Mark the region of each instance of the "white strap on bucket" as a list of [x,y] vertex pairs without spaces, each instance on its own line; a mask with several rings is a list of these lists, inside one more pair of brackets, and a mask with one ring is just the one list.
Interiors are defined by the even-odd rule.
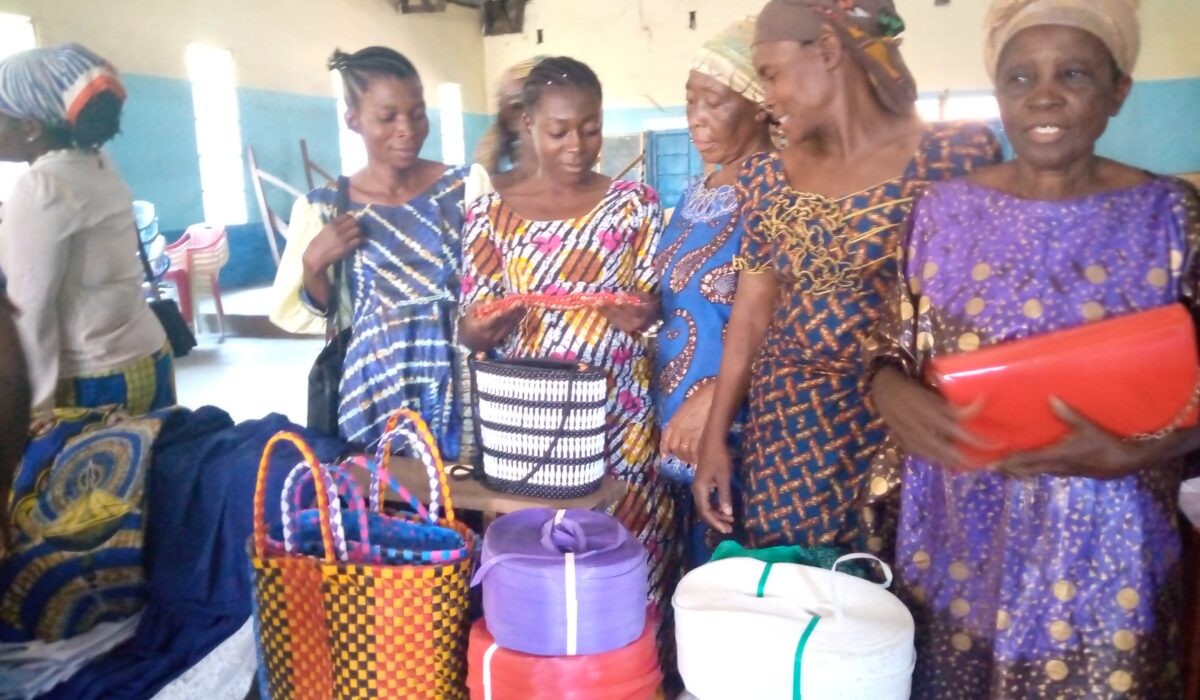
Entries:
[[[566,617],[566,655],[571,656],[577,655],[579,600],[578,602],[575,554],[567,551],[564,555],[564,565]],[[555,525],[561,524],[567,510],[561,509],[556,512]]]
[[485,652],[483,659],[483,672],[484,700],[493,700],[492,668],[492,658],[499,649],[499,645],[493,642]]
[[[842,563],[854,560],[871,560],[878,564],[885,576],[885,581],[881,585],[884,589],[889,588],[893,581],[893,573],[890,567],[876,556],[864,553],[853,553],[839,557],[831,567],[831,571],[836,571]],[[843,618],[843,607],[840,594],[840,588],[837,584],[838,578],[831,575],[829,593],[833,604],[836,622]]]

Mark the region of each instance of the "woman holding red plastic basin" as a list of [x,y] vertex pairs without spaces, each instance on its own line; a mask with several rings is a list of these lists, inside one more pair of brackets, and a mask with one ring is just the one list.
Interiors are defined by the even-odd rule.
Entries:
[[[1178,697],[1179,538],[1176,529],[1176,505],[1183,455],[1200,445],[1196,429],[1179,429],[1194,413],[1195,337],[1187,314],[1173,304],[1197,310],[1200,203],[1193,187],[1096,156],[1095,144],[1128,95],[1140,38],[1135,4],[1127,0],[998,0],[987,15],[986,58],[1016,159],[957,181],[933,186],[915,207],[896,303],[889,309],[872,395],[905,455],[896,563],[903,593],[916,613],[918,661],[913,698]],[[994,422],[1013,396],[1028,396],[1029,413],[1008,419],[1058,424],[1064,438],[1015,454]],[[968,390],[986,381],[997,351],[1018,359],[1031,348],[1042,348],[1040,380],[1017,380],[1030,364],[1020,360],[998,371],[1011,379],[992,395]],[[1163,409],[1156,425],[1101,428],[1084,415],[1109,415],[1114,404],[1145,400],[1149,410]],[[1156,335],[1167,344],[1130,362],[1097,349],[1113,323],[1125,326],[1123,343],[1145,349]],[[968,391],[947,402],[916,379],[968,366],[973,352],[980,362],[957,379]],[[1062,401],[1078,375],[1110,390],[1101,400]],[[1177,362],[1184,371],[1169,378],[1161,395],[1129,376],[1148,377]],[[1161,433],[1134,441],[1131,431]]]

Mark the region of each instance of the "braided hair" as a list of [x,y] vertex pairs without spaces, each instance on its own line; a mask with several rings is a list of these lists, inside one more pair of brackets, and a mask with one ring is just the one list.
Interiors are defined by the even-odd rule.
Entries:
[[598,99],[602,99],[602,87],[599,79],[592,69],[580,61],[567,57],[554,57],[541,60],[531,71],[526,80],[522,95],[526,110],[533,111],[546,91],[551,88],[571,87],[594,94]]
[[413,80],[420,81],[420,77],[414,65],[405,56],[390,48],[379,46],[371,46],[349,54],[336,49],[328,62],[329,69],[338,71],[343,82],[345,100],[348,107],[357,108],[362,96],[368,89],[372,80],[381,77],[393,77],[400,80]]

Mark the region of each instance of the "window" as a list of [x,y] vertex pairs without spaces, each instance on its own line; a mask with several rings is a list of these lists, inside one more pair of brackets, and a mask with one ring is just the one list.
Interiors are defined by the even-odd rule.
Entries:
[[[34,28],[31,19],[25,16],[10,14],[0,13],[0,60],[15,53],[36,47]],[[0,163],[0,201],[6,198],[16,180],[28,167],[25,163],[6,163]]]
[[976,95],[952,96],[947,92],[938,97],[921,98],[917,103],[917,111],[925,121],[930,122],[969,120],[989,122],[999,119],[999,109],[995,97],[991,95]]
[[452,165],[464,165],[466,159],[461,85],[456,83],[443,83],[438,85],[438,99],[440,119],[442,160],[446,163]]
[[333,93],[337,101],[337,108],[339,136],[339,150],[341,162],[341,172],[345,174],[351,174],[365,167],[367,162],[366,149],[361,136],[350,129],[346,123],[346,115],[347,107],[344,97],[344,86],[340,73],[336,71],[330,71],[333,83]]
[[193,42],[187,47],[185,56],[192,90],[205,221],[220,224],[241,224],[247,222],[246,192],[236,88],[234,59],[230,51]]

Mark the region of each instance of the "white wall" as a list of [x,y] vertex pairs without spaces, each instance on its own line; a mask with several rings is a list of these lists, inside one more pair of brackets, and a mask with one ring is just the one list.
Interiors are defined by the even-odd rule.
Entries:
[[185,79],[184,48],[191,41],[201,41],[231,49],[237,62],[239,86],[326,97],[332,92],[325,62],[335,48],[351,51],[373,44],[387,45],[407,55],[423,74],[430,103],[436,106],[436,85],[442,82],[462,83],[465,110],[482,111],[484,107],[483,54],[478,11],[452,6],[444,13],[400,15],[389,0],[0,0],[0,11],[33,16],[42,45],[76,40],[99,52],[124,72]]
[[[485,38],[488,94],[492,94],[504,68],[534,55],[570,55],[591,64],[604,82],[607,108],[673,106],[681,103],[683,86],[692,55],[704,40],[739,16],[758,12],[765,3],[761,0],[538,0],[528,5],[525,34]],[[982,58],[983,19],[990,0],[952,0],[949,6],[936,7],[932,0],[897,0],[898,9],[908,25],[902,50],[923,91],[990,89]],[[1143,81],[1200,76],[1200,0],[1142,0],[1143,52],[1135,77]],[[697,11],[697,30],[688,29],[688,11]],[[536,30],[543,29],[544,44],[536,45]]]

